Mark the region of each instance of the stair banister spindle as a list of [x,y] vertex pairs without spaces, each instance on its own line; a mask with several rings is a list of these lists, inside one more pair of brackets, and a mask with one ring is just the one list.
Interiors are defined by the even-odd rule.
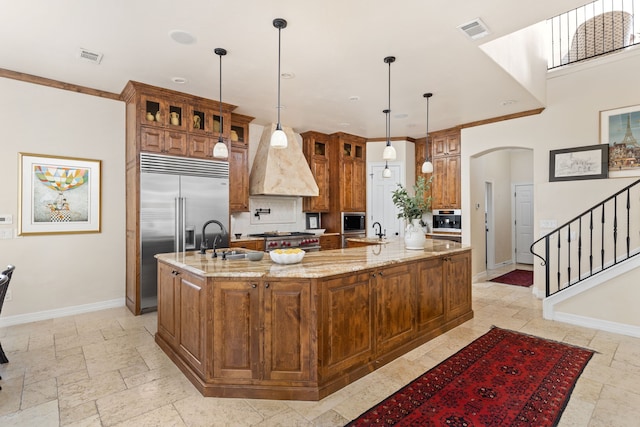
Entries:
[[572,240],[571,235],[571,224],[569,224],[567,230],[567,272],[568,276],[567,281],[567,286],[571,285],[571,245]]
[[581,271],[582,249],[582,217],[580,217],[579,220],[578,224],[579,228],[578,233],[578,280],[580,280],[581,275]]
[[630,189],[627,189],[627,201],[626,205],[627,223],[627,233],[626,240],[627,258],[631,257],[630,256],[630,206],[631,208],[630,201]]
[[617,211],[617,195],[614,199],[614,211],[613,232],[613,261],[615,265],[617,258],[617,236],[618,232],[617,227],[618,218]]
[[550,290],[550,265],[548,261],[549,256],[550,254],[550,239],[551,237],[548,233],[544,240],[545,242],[545,254],[547,258],[547,261],[544,262],[545,270],[545,280],[546,296],[551,295]]
[[605,205],[603,202],[602,207],[601,229],[601,269],[604,269],[605,249],[604,250],[605,229]]
[[590,275],[593,275],[593,231],[594,227],[593,216],[593,209],[589,211],[590,215],[590,236],[589,238],[590,242],[589,259]]
[[557,266],[557,290],[561,290],[561,235],[561,230],[558,230],[557,235],[557,261],[558,259]]

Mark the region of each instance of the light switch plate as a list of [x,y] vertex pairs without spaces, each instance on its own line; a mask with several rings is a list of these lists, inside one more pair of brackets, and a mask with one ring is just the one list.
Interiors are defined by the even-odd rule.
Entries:
[[552,229],[557,228],[557,220],[553,219],[549,219],[547,220],[540,220],[539,224],[540,228],[548,229]]

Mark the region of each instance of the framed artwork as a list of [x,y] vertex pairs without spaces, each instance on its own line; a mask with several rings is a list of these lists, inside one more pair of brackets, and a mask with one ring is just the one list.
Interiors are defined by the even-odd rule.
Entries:
[[608,177],[608,157],[609,151],[607,146],[600,144],[595,145],[556,150],[550,150],[549,179],[550,182],[557,181],[580,180],[589,179],[600,179]]
[[19,235],[57,234],[74,233],[96,233],[101,231],[101,160],[63,157],[26,153],[19,153],[19,224],[18,231]]
[[640,105],[619,108],[600,112],[600,140],[601,144],[607,144],[609,151],[609,177],[619,177],[636,176],[640,175]]

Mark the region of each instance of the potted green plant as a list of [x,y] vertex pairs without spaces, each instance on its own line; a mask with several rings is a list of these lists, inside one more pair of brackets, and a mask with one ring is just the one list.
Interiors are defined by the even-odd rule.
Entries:
[[423,249],[425,240],[425,236],[423,228],[424,223],[422,219],[423,215],[430,210],[431,202],[431,196],[426,196],[431,184],[431,178],[427,181],[424,177],[420,176],[413,187],[413,195],[410,195],[405,187],[401,184],[397,184],[397,189],[392,192],[392,200],[395,206],[399,209],[398,218],[404,218],[407,225],[405,231],[405,245],[407,249]]

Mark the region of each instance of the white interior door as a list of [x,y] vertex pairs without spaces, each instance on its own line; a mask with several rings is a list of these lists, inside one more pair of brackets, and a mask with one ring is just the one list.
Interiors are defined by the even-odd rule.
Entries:
[[384,163],[371,163],[369,166],[369,199],[367,229],[367,237],[376,237],[373,227],[374,222],[380,222],[383,231],[387,237],[393,237],[403,235],[401,220],[397,218],[397,209],[393,203],[391,193],[397,188],[397,184],[401,182],[401,166],[398,164],[388,164],[392,174],[390,178],[383,178],[382,173],[384,169]]
[[533,264],[533,256],[530,251],[530,247],[533,242],[533,184],[517,184],[515,187],[515,219],[514,223],[515,229],[515,255],[516,263],[529,264]]
[[495,268],[495,240],[494,217],[493,185],[494,183],[486,181],[485,184],[485,269],[490,270]]

